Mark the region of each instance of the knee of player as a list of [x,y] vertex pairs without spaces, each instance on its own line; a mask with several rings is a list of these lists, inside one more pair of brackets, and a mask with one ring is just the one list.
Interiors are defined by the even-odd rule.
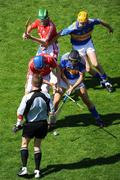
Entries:
[[40,152],[40,147],[36,146],[34,146],[34,152]]
[[28,148],[29,141],[27,139],[23,138],[22,139],[21,148]]
[[96,62],[92,65],[96,68],[98,67],[98,62]]
[[24,142],[23,144],[22,142],[21,148],[25,148],[28,149],[28,144]]
[[91,67],[86,67],[86,72],[90,73],[89,72],[91,71]]

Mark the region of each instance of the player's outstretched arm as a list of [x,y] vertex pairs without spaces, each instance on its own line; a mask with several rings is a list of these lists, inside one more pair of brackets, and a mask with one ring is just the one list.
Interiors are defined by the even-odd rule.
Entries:
[[26,33],[27,40],[28,39],[29,39],[33,41],[46,47],[47,45],[48,44],[44,41],[43,41],[39,38],[38,38]]
[[101,25],[105,27],[109,30],[109,33],[113,33],[113,28],[107,23],[101,20]]

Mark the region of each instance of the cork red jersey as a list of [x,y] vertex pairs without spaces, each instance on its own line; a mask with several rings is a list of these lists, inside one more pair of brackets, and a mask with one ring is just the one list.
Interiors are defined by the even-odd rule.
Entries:
[[33,61],[33,57],[30,61],[28,67],[28,72],[27,76],[34,74],[42,74],[40,75],[44,76],[48,75],[51,71],[51,69],[53,69],[57,67],[58,67],[58,65],[55,59],[49,55],[47,54],[39,54],[40,56],[44,56],[44,65],[45,63],[44,67],[38,70],[35,69]]
[[38,19],[34,21],[31,26],[32,29],[37,29],[38,30],[38,34],[42,40],[47,41],[49,41],[53,39],[53,36],[54,38],[57,34],[56,27],[54,23],[53,23],[50,19],[48,25],[47,26],[43,26],[40,21],[39,19]]

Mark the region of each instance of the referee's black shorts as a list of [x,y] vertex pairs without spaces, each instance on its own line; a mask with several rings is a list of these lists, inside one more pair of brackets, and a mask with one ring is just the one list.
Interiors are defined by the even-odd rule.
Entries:
[[31,138],[35,138],[33,137],[40,139],[46,138],[44,137],[46,136],[48,131],[48,127],[47,120],[39,120],[41,121],[31,122],[25,123],[23,126],[23,131],[22,136],[24,137]]

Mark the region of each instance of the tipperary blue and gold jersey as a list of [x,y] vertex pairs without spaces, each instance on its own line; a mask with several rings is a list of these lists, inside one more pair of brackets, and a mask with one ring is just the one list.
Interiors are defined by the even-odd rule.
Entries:
[[80,62],[78,62],[74,65],[69,61],[68,56],[69,53],[67,53],[63,55],[61,59],[60,66],[60,67],[63,71],[67,79],[75,79],[79,78],[80,74],[80,72],[84,72],[85,70],[85,65]]
[[97,25],[101,23],[102,22],[98,19],[88,19],[88,22],[83,26],[82,27],[78,21],[77,21],[72,24],[68,27],[64,29],[60,32],[61,37],[62,36],[70,34],[71,36],[71,41],[72,45],[82,45],[87,43],[91,38],[91,34],[94,28],[94,25]]

